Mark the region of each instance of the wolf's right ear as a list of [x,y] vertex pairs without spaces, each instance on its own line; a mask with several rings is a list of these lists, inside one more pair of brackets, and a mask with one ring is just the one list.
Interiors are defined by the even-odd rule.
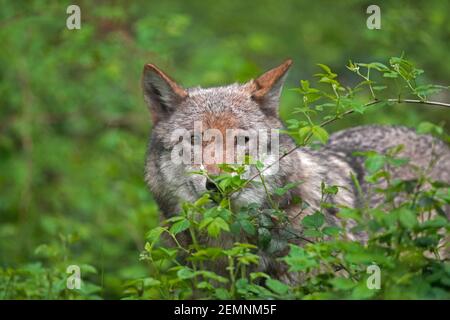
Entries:
[[279,102],[279,99],[283,85],[289,69],[292,64],[292,59],[287,59],[280,65],[266,72],[257,78],[251,81],[245,85],[250,92],[252,98],[259,103],[262,109],[272,114],[277,114],[277,110]]
[[188,96],[187,91],[180,86],[173,80],[153,64],[146,64],[144,68],[142,79],[142,86],[144,93],[144,97],[149,107],[152,117],[154,123],[170,115],[176,108],[178,104]]

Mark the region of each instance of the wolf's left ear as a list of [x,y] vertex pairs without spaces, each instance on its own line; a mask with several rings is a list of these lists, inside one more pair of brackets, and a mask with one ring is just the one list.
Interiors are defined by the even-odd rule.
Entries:
[[142,79],[142,85],[145,99],[148,105],[152,115],[153,123],[155,123],[171,114],[180,102],[187,97],[188,93],[173,80],[153,64],[146,64],[144,68]]
[[261,104],[262,107],[269,109],[276,109],[278,106],[279,99],[284,82],[287,75],[287,72],[292,64],[292,59],[288,59],[280,65],[266,72],[257,78],[251,81],[246,85],[249,89],[251,93],[252,98],[256,101]]

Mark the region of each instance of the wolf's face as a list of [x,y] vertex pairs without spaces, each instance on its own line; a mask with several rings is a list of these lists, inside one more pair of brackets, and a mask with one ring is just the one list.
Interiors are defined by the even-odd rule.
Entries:
[[[211,88],[196,88],[184,89],[160,70],[153,65],[145,65],[142,82],[145,98],[148,104],[154,124],[148,158],[146,179],[153,192],[162,196],[170,196],[174,199],[192,201],[208,190],[214,189],[215,185],[205,177],[190,172],[205,168],[209,174],[216,175],[221,173],[218,164],[223,163],[241,163],[246,154],[268,165],[275,163],[279,157],[278,132],[274,130],[282,127],[278,114],[279,97],[286,72],[291,64],[290,59],[283,64],[244,84],[233,84],[228,86]],[[251,203],[264,203],[266,197],[260,185],[256,184],[233,195],[232,201],[234,205],[239,207]],[[246,174],[251,177],[258,172],[250,166]],[[276,179],[276,175],[270,174],[266,179]],[[272,168],[265,173],[274,173]]]

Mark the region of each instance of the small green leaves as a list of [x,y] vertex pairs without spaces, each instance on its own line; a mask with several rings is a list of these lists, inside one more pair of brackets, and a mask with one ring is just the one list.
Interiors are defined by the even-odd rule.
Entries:
[[323,77],[329,77],[327,78],[333,79],[337,77],[337,74],[333,73],[330,68],[330,67],[324,64],[319,64],[321,63],[317,64],[325,73],[319,73],[315,75]]
[[276,188],[274,193],[279,196],[283,196],[285,194],[290,190],[293,189],[298,186],[301,182],[296,183],[292,182],[288,183],[282,187]]
[[389,61],[389,62],[391,66],[400,76],[406,80],[413,80],[419,75],[423,73],[423,70],[415,68],[414,64],[411,62],[401,57],[392,57]]
[[225,231],[230,231],[228,223],[222,218],[220,217],[207,217],[200,223],[199,227],[200,231],[206,227],[207,229],[208,235],[215,238],[219,236],[222,230]]
[[438,136],[444,135],[443,134],[443,128],[439,126],[432,123],[428,122],[425,121],[420,123],[417,129],[418,133],[425,134],[434,134]]
[[328,140],[329,136],[327,131],[323,128],[320,126],[308,126],[310,125],[302,127],[298,130],[298,134],[299,140],[303,143],[307,142],[307,141],[310,137],[310,135],[314,137],[320,141],[321,143],[326,144]]
[[364,165],[366,169],[369,174],[365,176],[366,181],[372,183],[376,182],[380,178],[388,178],[390,175],[388,171],[388,166],[397,167],[403,166],[409,162],[409,158],[403,158],[397,157],[404,147],[403,145],[398,145],[398,146],[388,149],[385,154],[380,154],[374,151],[358,152],[353,153],[354,156],[361,156],[365,157]]
[[257,235],[256,234],[256,228],[253,222],[250,220],[251,218],[248,214],[244,213],[239,213],[236,218],[236,222],[235,220],[230,226],[231,232],[236,235],[239,235],[242,231],[247,234],[251,236]]
[[443,90],[447,89],[448,91],[449,87],[448,86],[434,85],[428,84],[430,85],[423,85],[415,87],[413,91],[417,96],[421,98],[425,98],[430,95],[438,93]]
[[288,255],[282,259],[287,263],[289,267],[289,271],[292,272],[306,271],[319,265],[319,264],[312,255],[309,254],[305,249],[300,247],[296,245],[290,245],[290,250]]

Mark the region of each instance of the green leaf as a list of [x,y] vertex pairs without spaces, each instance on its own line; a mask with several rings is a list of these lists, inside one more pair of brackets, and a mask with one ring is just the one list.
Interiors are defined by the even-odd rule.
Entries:
[[258,160],[255,165],[256,168],[260,171],[262,171],[264,168],[264,163],[259,160]]
[[267,287],[277,294],[282,295],[286,294],[289,290],[289,286],[275,279],[267,279],[265,283]]
[[197,275],[196,274],[193,270],[187,267],[184,267],[177,271],[177,275],[179,278],[184,280],[192,278]]
[[299,185],[301,183],[289,183],[284,186],[285,187],[276,188],[274,192],[275,194],[279,196],[283,196],[287,192],[292,189]]
[[358,284],[353,281],[349,279],[340,277],[336,278],[334,278],[330,280],[330,282],[336,290],[348,290],[353,288]]
[[377,290],[372,290],[368,288],[364,280],[363,283],[360,284],[353,289],[352,294],[352,298],[357,299],[367,299],[371,297],[377,293]]
[[298,134],[300,141],[302,141],[303,143],[310,133],[312,129],[310,126],[304,126],[298,130]]
[[226,222],[226,221],[221,218],[222,217],[217,217],[208,225],[207,229],[208,235],[210,235],[212,237],[218,237],[221,231],[221,230],[226,231],[230,231],[229,226]]
[[387,72],[383,73],[383,77],[390,78],[398,78],[398,73],[394,72],[394,71],[390,72]]
[[361,219],[361,214],[359,210],[358,209],[350,208],[341,208],[337,214],[338,217],[341,218],[348,219],[352,219],[356,221],[360,221]]
[[148,277],[143,279],[143,284],[145,288],[154,287],[154,286],[158,286],[162,283],[160,281],[155,279],[151,277]]
[[[325,71],[327,76],[331,79],[333,79],[337,77],[337,74],[333,73],[330,68],[330,67],[324,64],[319,64],[321,63],[317,64],[319,67]],[[317,74],[320,75],[324,75],[322,74]]]
[[229,280],[226,278],[217,274],[214,272],[202,270],[201,271],[197,271],[198,274],[203,276],[206,279],[208,279],[216,281],[222,283],[227,283]]
[[302,221],[302,225],[308,228],[319,228],[323,225],[324,221],[324,216],[322,213],[318,212],[314,213],[314,214],[304,217]]
[[340,234],[341,228],[332,226],[327,227],[323,228],[322,232],[326,235],[332,236],[336,236]]
[[304,249],[296,245],[291,244],[289,253],[286,257],[282,258],[289,266],[289,271],[291,272],[306,271],[313,268],[318,266],[318,262],[308,255]]
[[385,164],[386,160],[384,156],[379,154],[375,154],[373,155],[368,157],[365,161],[365,166],[367,170],[370,174],[372,174],[383,168]]
[[202,220],[201,221],[199,225],[199,228],[200,230],[203,229],[209,225],[214,219],[213,217],[207,217]]
[[300,83],[301,81],[301,86],[304,91],[307,92],[308,92],[310,87],[309,82],[308,80],[301,80]]
[[177,222],[172,225],[169,231],[175,235],[189,228],[190,227],[190,223],[189,220],[185,219],[182,220]]
[[153,243],[157,241],[160,237],[163,232],[167,231],[167,229],[163,227],[157,227],[151,230],[147,233],[146,238],[147,240]]
[[270,277],[269,275],[263,272],[254,272],[250,273],[250,278],[253,282],[255,279],[262,278],[269,279]]
[[436,216],[434,219],[423,222],[420,226],[421,229],[434,228],[439,228],[449,226],[449,221],[445,218],[441,216]]
[[94,274],[98,273],[96,268],[94,266],[87,264],[82,264],[80,267],[82,273],[85,274],[91,273]]
[[243,230],[248,234],[254,236],[252,235],[256,235],[256,229],[254,225],[248,220],[240,220],[240,224]]
[[418,133],[425,134],[429,133],[430,134],[435,134],[442,135],[443,133],[443,128],[439,126],[432,123],[428,122],[425,121],[420,123],[417,129]]
[[381,63],[377,62],[372,62],[367,65],[367,67],[375,69],[382,72],[387,71],[390,69],[385,65]]
[[230,229],[231,233],[232,233],[237,236],[240,234],[241,230],[241,225],[239,221],[235,221],[230,224]]
[[417,219],[416,215],[410,210],[406,208],[400,208],[398,211],[398,218],[400,222],[405,228],[410,229],[417,225],[418,222]]
[[424,85],[418,86],[414,89],[414,93],[417,95],[421,97],[425,97],[439,92],[443,90],[443,89],[447,89],[448,87],[436,85],[432,85],[430,84],[428,85]]
[[312,129],[313,136],[317,138],[318,140],[324,144],[326,144],[328,140],[329,136],[327,131],[323,128],[319,126],[313,126]]
[[409,158],[388,158],[386,159],[389,164],[395,167],[399,167],[404,165],[408,163],[410,161]]
[[222,288],[217,288],[216,290],[215,288],[215,293],[214,293],[217,298],[218,299],[223,300],[227,300],[232,298],[230,294],[226,289]]
[[211,201],[210,198],[209,194],[205,193],[204,195],[197,200],[194,204],[194,206],[199,207],[201,207],[207,204]]

